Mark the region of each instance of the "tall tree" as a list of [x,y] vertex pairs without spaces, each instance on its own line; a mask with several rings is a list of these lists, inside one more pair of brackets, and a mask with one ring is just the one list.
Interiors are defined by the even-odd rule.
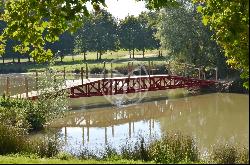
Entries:
[[241,71],[241,78],[245,79],[244,86],[249,90],[249,0],[243,0],[217,1],[209,0],[196,0],[194,1],[201,5],[197,7],[197,10],[202,13],[203,17],[203,23],[210,26],[215,32],[212,38],[222,47],[227,58],[227,62],[233,67]]
[[129,51],[130,57],[131,59],[131,55],[130,51],[132,51],[133,59],[134,57],[134,52],[135,50],[138,46],[138,42],[140,42],[140,36],[141,26],[139,21],[136,17],[132,16],[127,16],[125,19],[120,22],[119,27],[119,36],[120,46],[121,48]]
[[136,45],[138,49],[143,51],[143,57],[144,59],[145,49],[158,49],[160,45],[159,42],[159,41],[155,36],[155,32],[156,34],[157,29],[155,29],[152,23],[152,19],[154,18],[154,14],[151,12],[143,12],[138,16],[138,20],[141,28],[139,30],[139,37]]

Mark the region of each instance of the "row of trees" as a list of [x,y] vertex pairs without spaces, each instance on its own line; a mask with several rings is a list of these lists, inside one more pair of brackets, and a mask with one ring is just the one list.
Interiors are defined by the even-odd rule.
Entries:
[[[60,36],[58,41],[53,43],[47,42],[45,45],[46,49],[51,49],[54,54],[61,57],[62,61],[63,56],[67,54],[79,54],[83,53],[84,60],[86,60],[86,53],[90,51],[97,52],[97,58],[98,60],[102,58],[102,54],[109,50],[114,51],[120,49],[128,50],[130,54],[130,58],[133,57],[134,59],[134,51],[137,50],[142,51],[143,57],[144,58],[145,49],[158,49],[160,45],[158,40],[155,38],[154,33],[156,33],[156,29],[150,25],[150,19],[153,19],[153,13],[141,13],[138,17],[132,16],[128,16],[123,20],[119,22],[108,12],[104,10],[100,10],[98,13],[92,12],[88,17],[84,17],[83,24],[76,32],[72,34],[67,31]],[[21,54],[14,51],[12,46],[16,43],[12,40],[8,40],[5,53],[3,57],[12,58],[28,57],[28,55],[21,56]]]
[[[75,52],[84,54],[84,59],[86,59],[86,51],[97,51],[97,59],[101,59],[103,53],[109,50],[117,50],[118,48],[128,50],[130,54],[130,58],[133,57],[134,59],[134,50],[141,50],[144,58],[145,49],[158,49],[160,45],[158,40],[154,36],[156,29],[149,24],[151,17],[149,17],[150,13],[142,13],[137,17],[131,16],[127,16],[125,19],[118,22],[111,14],[104,10],[102,10],[97,13],[91,13],[89,17],[85,18],[83,26],[74,34],[75,38]],[[130,53],[132,50],[132,54]]]

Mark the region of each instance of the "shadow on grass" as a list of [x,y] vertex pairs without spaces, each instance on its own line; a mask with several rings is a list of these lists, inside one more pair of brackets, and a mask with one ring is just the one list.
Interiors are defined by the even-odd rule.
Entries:
[[[32,62],[28,62],[14,63],[10,62],[5,64],[1,63],[0,66],[0,74],[9,73],[23,73],[38,70],[42,70],[49,65],[47,64],[49,63],[43,63],[39,64]],[[116,59],[104,59],[106,58],[99,60],[94,59],[90,59],[85,61],[83,60],[65,61],[56,61],[54,65],[55,66],[66,66],[64,67],[70,66],[79,65],[87,63],[91,65],[94,64],[100,64],[104,62],[104,61],[108,63],[109,63]],[[153,61],[163,61],[167,58],[163,57],[146,57],[144,58],[120,58],[118,63],[122,63],[127,62],[134,60],[142,62]]]

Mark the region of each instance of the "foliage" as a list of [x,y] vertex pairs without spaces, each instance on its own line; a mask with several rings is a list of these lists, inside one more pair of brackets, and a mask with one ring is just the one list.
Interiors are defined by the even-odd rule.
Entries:
[[211,29],[215,31],[213,38],[223,49],[228,60],[227,61],[232,67],[241,70],[241,78],[245,79],[246,81],[244,85],[247,88],[249,88],[249,44],[249,0],[236,1],[238,0],[228,1],[196,0],[193,2],[199,2],[200,6],[197,7],[197,10],[202,13],[203,16],[202,21],[205,25],[209,25]]
[[55,137],[51,137],[50,135],[46,135],[46,136],[36,138],[36,139],[27,140],[26,152],[38,155],[38,156],[43,158],[44,157],[48,157],[48,158],[57,156],[58,155],[62,145],[61,146],[61,142]]
[[179,133],[170,133],[166,135],[161,139],[156,141],[151,144],[150,143],[149,149],[150,157],[155,161],[159,163],[177,163],[182,161],[187,162],[191,161],[192,162],[198,161],[199,157],[198,149],[197,148],[192,138],[188,136],[183,135],[178,132]]
[[7,125],[1,121],[0,122],[0,155],[4,154],[8,154],[20,152],[26,147],[27,132],[23,129],[21,129],[17,127],[11,125]]
[[166,48],[166,49],[170,50],[170,54],[171,58],[179,61],[188,63],[196,65],[196,67],[205,66],[213,67],[213,68],[217,67],[218,69],[220,78],[224,77],[227,71],[227,67],[225,58],[223,55],[221,50],[214,40],[210,40],[213,33],[209,28],[204,26],[200,20],[201,19],[201,15],[195,11],[195,6],[191,2],[185,1],[177,8],[164,8],[160,13],[159,17],[160,20],[157,27],[158,29],[156,36],[161,40],[161,46]]
[[15,47],[15,50],[21,53],[28,53],[35,59],[39,62],[43,62],[51,59],[53,55],[51,49],[45,50],[44,46],[46,42],[53,42],[59,40],[58,36],[68,30],[74,31],[78,27],[80,26],[81,21],[80,21],[83,15],[88,15],[89,13],[86,6],[86,2],[91,2],[94,9],[98,11],[101,4],[105,6],[104,0],[91,0],[69,1],[56,0],[48,1],[37,1],[25,0],[23,1],[10,0],[6,1],[0,1],[0,7],[2,8],[1,13],[0,19],[6,22],[7,26],[2,34],[0,38],[1,43],[0,48],[0,54],[3,54],[5,47],[6,39],[11,38],[19,42]]
[[117,46],[117,41],[118,41],[116,32],[117,28],[117,23],[114,17],[108,12],[104,10],[101,10],[97,13],[91,13],[90,17],[88,18],[84,18],[86,19],[81,22],[84,22],[83,26],[76,32],[75,37],[75,44],[76,42],[75,48],[77,52],[82,52],[86,53],[88,51],[95,51],[99,54],[99,58],[97,54],[97,60],[101,59],[101,55],[108,50],[116,50]]
[[214,147],[213,150],[211,157],[211,161],[212,159],[213,163],[224,164],[249,164],[249,150],[248,150],[245,148],[240,148],[233,145],[225,144],[221,144],[219,145]]
[[119,23],[119,40],[120,46],[121,48],[126,50],[133,51],[133,59],[134,57],[134,51],[135,49],[144,51],[143,52],[143,58],[144,56],[145,49],[155,49],[159,48],[159,43],[155,38],[154,36],[155,30],[150,23],[150,19],[152,19],[153,15],[151,12],[145,12],[141,14],[137,17],[132,16],[128,16],[123,20]]

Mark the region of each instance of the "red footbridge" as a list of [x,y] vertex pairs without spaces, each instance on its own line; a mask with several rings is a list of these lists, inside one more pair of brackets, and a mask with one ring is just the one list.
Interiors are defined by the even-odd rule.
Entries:
[[146,76],[121,77],[113,78],[105,78],[97,80],[84,83],[66,89],[70,91],[69,97],[72,98],[99,96],[110,95],[125,94],[141,92],[152,91],[172,89],[183,88],[197,88],[210,86],[215,84],[218,81],[210,80],[205,80],[187,77],[176,76],[172,75],[152,75],[150,76],[148,75]]

